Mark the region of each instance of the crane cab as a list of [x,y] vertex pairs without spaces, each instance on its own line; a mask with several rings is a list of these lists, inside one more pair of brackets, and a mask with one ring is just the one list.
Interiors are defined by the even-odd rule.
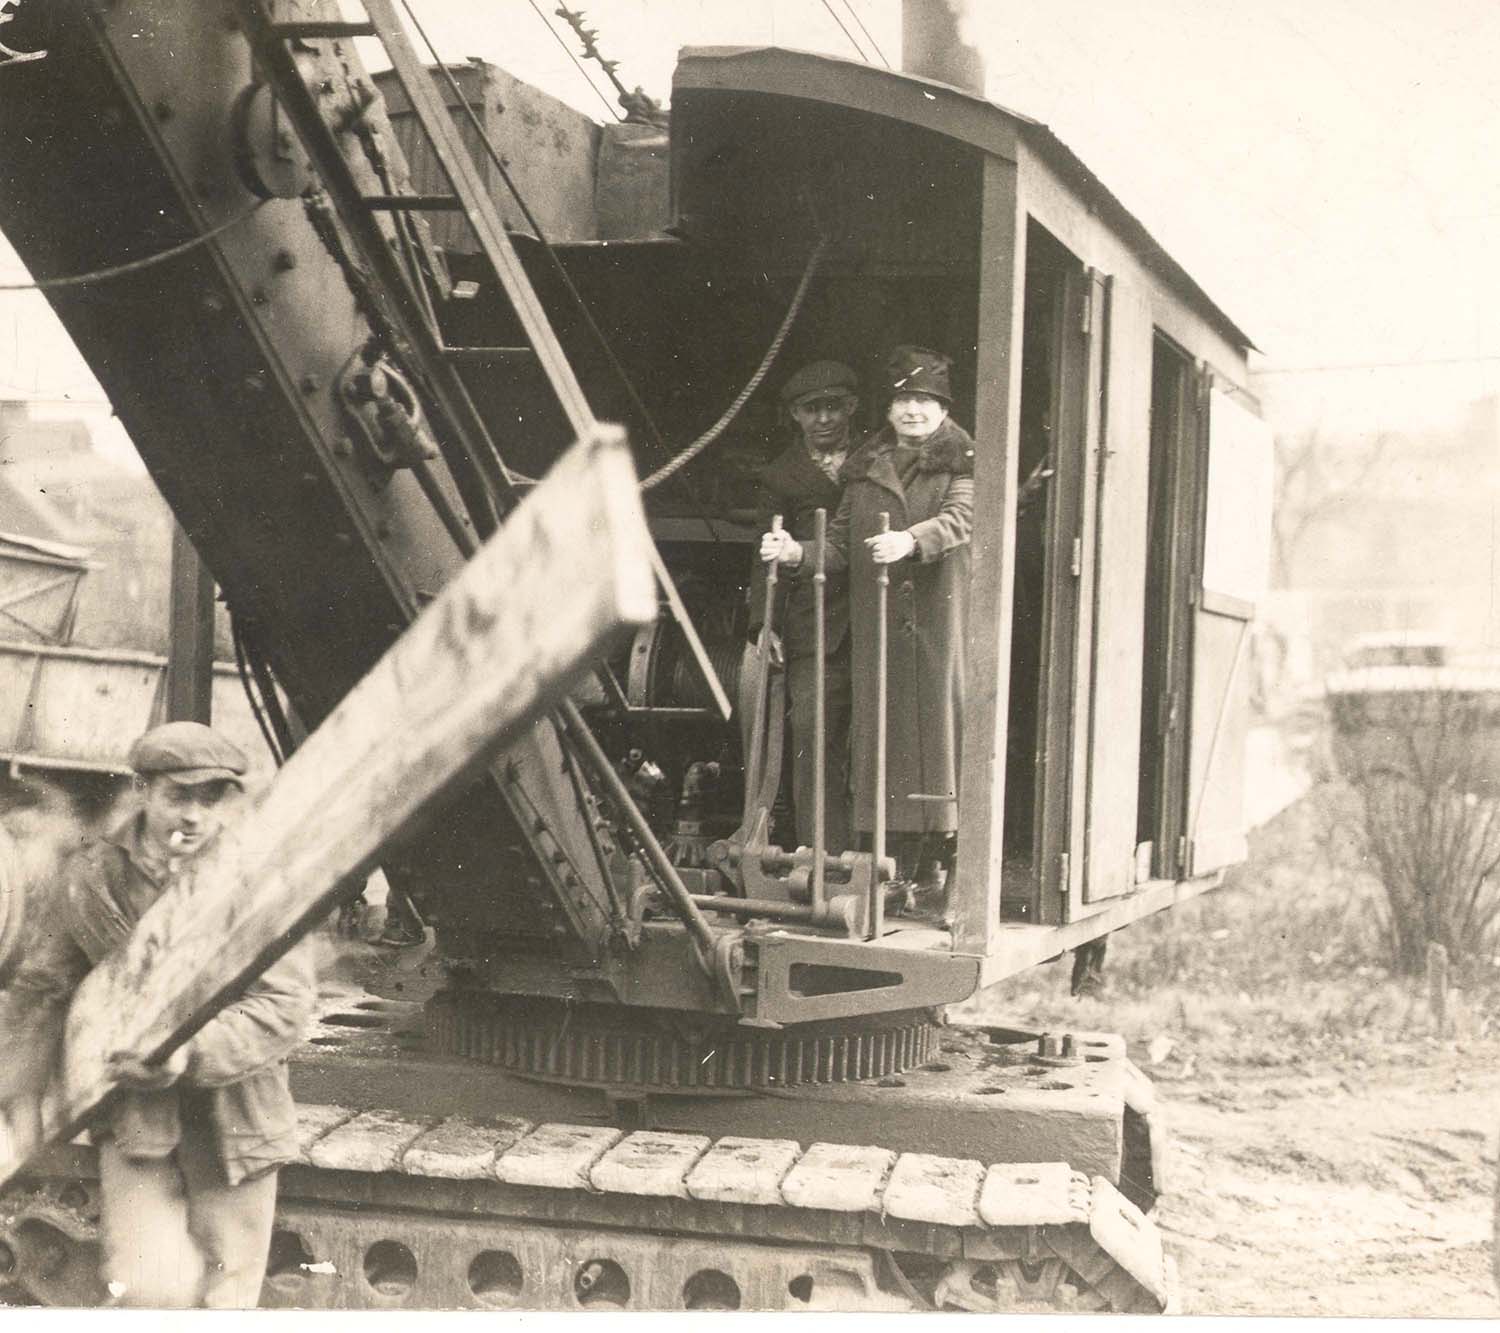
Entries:
[[[985,977],[1004,975],[1206,887],[1245,852],[1243,799],[1251,618],[1264,585],[1269,539],[1271,445],[1246,382],[1249,339],[1046,126],[945,85],[822,56],[783,50],[708,48],[682,52],[671,102],[671,231],[648,238],[556,247],[592,305],[606,316],[666,440],[693,439],[735,395],[805,284],[777,364],[782,375],[807,360],[833,356],[871,375],[892,343],[915,341],[954,357],[955,415],[978,445],[953,949],[985,957]],[[753,468],[787,440],[776,414],[774,373],[718,444],[649,498],[650,508],[680,578],[708,577],[718,607],[742,595],[754,558],[742,508]],[[585,337],[572,330],[569,352],[589,366],[603,409],[631,422],[643,474],[664,461]],[[864,395],[865,427],[875,428],[880,405]]]

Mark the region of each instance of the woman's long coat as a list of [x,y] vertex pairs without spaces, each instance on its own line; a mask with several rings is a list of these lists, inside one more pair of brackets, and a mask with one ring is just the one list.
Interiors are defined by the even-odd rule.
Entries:
[[[888,425],[848,457],[840,475],[846,489],[829,530],[828,571],[848,569],[852,643],[853,713],[851,733],[855,828],[865,833],[873,830],[876,696],[877,567],[863,542],[879,531],[879,514],[888,512],[891,530],[909,529],[918,544],[910,557],[885,567],[890,575],[887,606],[888,639],[886,828],[893,832],[946,832],[956,829],[965,645],[973,505],[973,439],[948,419],[917,448],[901,443]],[[812,559],[804,559],[797,577],[811,577]],[[949,797],[946,801],[910,800],[913,795]]]

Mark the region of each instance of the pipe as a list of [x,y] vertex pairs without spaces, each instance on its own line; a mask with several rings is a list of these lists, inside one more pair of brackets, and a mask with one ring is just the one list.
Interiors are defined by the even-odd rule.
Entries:
[[715,948],[715,936],[630,794],[571,699],[565,699],[558,711],[585,761],[605,788],[614,804],[627,823],[676,911],[697,946],[705,966],[711,966]]
[[759,916],[790,920],[817,921],[820,916],[811,906],[780,901],[712,895],[690,895],[695,906],[711,911],[744,916]]
[[[889,578],[888,566],[884,563],[876,563],[876,688],[874,804],[872,848],[876,870],[871,883],[867,939],[878,939],[883,932],[884,896],[879,869],[885,861],[886,826],[887,694],[888,625],[887,621]],[[883,534],[890,531],[890,515],[883,510],[879,516],[878,531]]]
[[815,571],[813,581],[815,629],[814,660],[814,736],[813,863],[811,885],[811,901],[814,912],[820,912],[826,905],[825,867],[826,835],[826,703],[825,699],[826,681],[826,570],[825,566],[827,510],[820,507],[815,512]]

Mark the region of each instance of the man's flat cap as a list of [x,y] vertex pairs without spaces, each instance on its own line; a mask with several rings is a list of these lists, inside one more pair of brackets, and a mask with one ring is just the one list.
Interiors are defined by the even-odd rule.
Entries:
[[138,739],[130,751],[129,762],[134,772],[145,777],[164,775],[180,785],[189,786],[218,781],[231,782],[243,789],[243,777],[249,766],[246,756],[235,744],[208,726],[192,721],[177,721],[153,728]]
[[846,365],[835,361],[821,360],[808,364],[791,375],[781,389],[782,402],[790,406],[811,395],[821,393],[852,393],[858,390],[858,378],[854,371]]

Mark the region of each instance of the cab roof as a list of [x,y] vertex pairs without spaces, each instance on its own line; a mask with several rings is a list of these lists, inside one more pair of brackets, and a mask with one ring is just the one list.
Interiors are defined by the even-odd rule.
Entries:
[[682,48],[674,77],[674,92],[718,91],[760,93],[826,103],[903,121],[1014,161],[1019,140],[1065,182],[1081,203],[1102,218],[1160,278],[1237,347],[1259,350],[1252,341],[1046,124],[944,83],[828,55],[767,46],[709,46]]

